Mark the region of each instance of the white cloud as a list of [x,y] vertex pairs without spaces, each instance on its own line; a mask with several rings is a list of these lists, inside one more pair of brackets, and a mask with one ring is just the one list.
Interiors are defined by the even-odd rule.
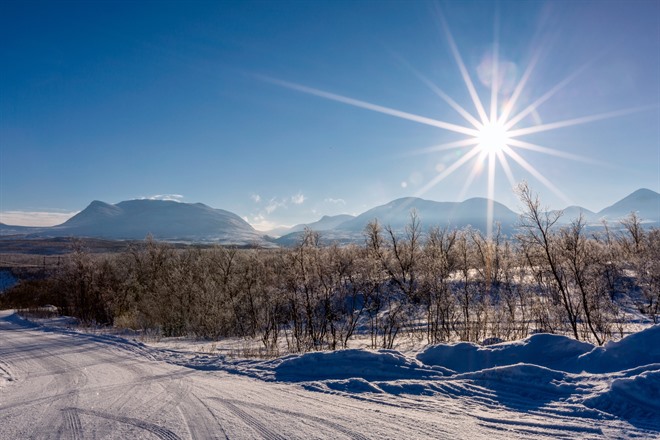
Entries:
[[299,193],[291,197],[291,202],[294,204],[299,205],[305,202],[305,196],[301,193]]
[[323,200],[325,201],[324,202],[333,204],[342,205],[346,205],[346,201],[344,199],[338,198],[337,199],[333,198],[327,198]]
[[139,198],[142,199],[153,200],[157,200],[172,201],[181,202],[184,197],[183,195],[177,194],[162,194],[158,195],[155,195],[144,197]]
[[269,214],[273,213],[277,209],[282,207],[286,207],[286,202],[284,201],[279,201],[275,198],[274,198],[269,201],[267,206],[265,208],[266,212]]
[[70,212],[56,212],[34,211],[0,211],[0,222],[10,225],[21,226],[31,226],[44,227],[58,225],[64,222],[78,213],[80,211]]
[[[253,221],[251,223],[255,229],[262,230],[267,230],[282,226],[283,225],[277,225],[268,221],[264,217],[265,215],[269,215],[280,209],[287,209],[291,204],[296,205],[300,205],[304,203],[306,198],[300,191],[299,193],[288,198],[281,198],[274,197],[268,200],[265,206],[259,212],[256,216],[253,216]],[[258,203],[263,199],[257,194],[252,194],[251,197],[253,201]]]
[[[296,205],[300,205],[305,202],[306,198],[300,191],[299,193],[288,198],[279,199],[276,197],[271,198],[268,202],[264,209],[267,214],[271,214],[278,209],[283,208],[287,208],[289,205],[289,203]],[[261,197],[254,193],[251,197],[254,201],[258,202],[261,201]]]

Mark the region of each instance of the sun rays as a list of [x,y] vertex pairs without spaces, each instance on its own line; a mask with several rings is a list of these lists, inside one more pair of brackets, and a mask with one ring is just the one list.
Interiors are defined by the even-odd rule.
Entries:
[[487,236],[491,239],[494,220],[494,198],[497,169],[501,170],[513,188],[516,182],[511,163],[515,163],[565,202],[570,201],[562,191],[522,156],[519,150],[548,155],[555,157],[594,164],[599,162],[590,158],[519,139],[525,136],[626,115],[651,108],[640,107],[601,113],[551,122],[529,122],[540,107],[587,69],[591,62],[586,63],[554,85],[543,91],[529,104],[518,110],[522,96],[539,61],[539,51],[534,52],[529,63],[516,84],[505,94],[501,88],[499,25],[499,20],[495,17],[493,29],[493,38],[489,102],[482,101],[444,16],[439,14],[439,22],[448,47],[470,98],[472,111],[457,102],[436,83],[410,66],[405,60],[401,60],[412,73],[465,121],[465,125],[441,120],[353,98],[307,86],[265,76],[257,76],[262,80],[282,87],[360,108],[427,125],[465,136],[465,138],[418,150],[412,154],[431,154],[446,150],[457,150],[462,152],[453,163],[442,169],[419,189],[416,196],[423,195],[439,183],[462,168],[472,165],[460,194],[465,194],[477,176],[484,171],[487,175]]

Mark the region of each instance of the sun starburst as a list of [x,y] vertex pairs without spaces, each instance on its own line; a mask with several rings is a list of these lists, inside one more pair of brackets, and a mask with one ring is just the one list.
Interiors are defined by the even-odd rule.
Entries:
[[405,60],[401,60],[427,87],[461,116],[468,125],[452,123],[372,103],[307,86],[265,76],[257,75],[259,79],[297,91],[360,108],[435,127],[465,136],[466,138],[415,151],[425,154],[446,150],[459,149],[464,151],[455,162],[439,171],[437,175],[420,188],[417,195],[421,196],[449,176],[470,162],[474,163],[459,198],[463,196],[478,173],[487,169],[487,237],[492,239],[496,165],[499,164],[511,185],[515,187],[515,179],[509,162],[509,158],[563,200],[569,202],[568,198],[547,178],[516,151],[520,149],[567,159],[581,161],[594,164],[599,162],[593,159],[525,141],[519,137],[621,116],[656,107],[637,107],[547,123],[541,123],[520,127],[519,125],[585,70],[591,63],[586,63],[543,93],[520,111],[516,112],[519,100],[538,62],[539,52],[535,53],[513,91],[500,106],[499,61],[498,19],[495,19],[492,70],[490,74],[490,104],[487,110],[478,93],[444,16],[439,12],[438,17],[452,55],[471,99],[476,115],[472,113],[453,99],[435,83],[412,67]]
[[502,152],[505,146],[508,146],[510,136],[504,125],[496,120],[494,121],[489,121],[479,129],[477,138],[478,142],[478,147],[482,152],[490,155]]

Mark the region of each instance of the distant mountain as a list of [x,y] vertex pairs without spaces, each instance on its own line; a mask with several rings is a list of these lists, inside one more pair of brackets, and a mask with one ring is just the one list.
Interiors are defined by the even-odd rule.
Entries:
[[[437,202],[418,198],[408,197],[395,200],[389,203],[371,209],[353,219],[339,225],[337,229],[349,231],[362,232],[368,223],[376,218],[382,226],[390,225],[394,230],[403,230],[410,221],[410,212],[415,210],[424,229],[434,226],[445,227],[461,227],[470,225],[476,229],[485,231],[487,221],[486,216],[488,200],[484,198],[474,198],[461,202]],[[493,202],[494,222],[499,222],[507,229],[516,222],[518,218],[517,214],[498,202]]]
[[[304,231],[305,228],[309,228],[315,231],[324,231],[333,229],[340,224],[355,217],[348,214],[341,214],[332,216],[324,215],[322,218],[315,222],[298,224],[291,227],[278,227],[266,232],[271,240],[272,241],[280,237],[290,234],[298,233]],[[277,237],[274,239],[271,237]]]
[[215,209],[200,203],[192,204],[159,200],[128,200],[114,205],[99,201],[94,201],[85,209],[61,225],[43,229],[36,235],[43,236],[75,236],[111,239],[143,239],[149,234],[160,240],[204,242],[212,242],[242,245],[257,244],[263,242],[260,234],[238,215],[221,209]]
[[[461,202],[439,202],[411,197],[406,197],[373,208],[355,217],[348,215],[325,216],[313,223],[296,225],[280,238],[264,237],[249,224],[236,214],[199,203],[194,204],[157,200],[133,200],[112,204],[94,201],[85,209],[61,225],[50,227],[35,227],[13,226],[0,223],[0,237],[4,239],[15,237],[88,237],[108,239],[143,239],[149,234],[160,240],[190,242],[209,242],[222,244],[271,246],[275,244],[287,246],[298,242],[305,227],[321,232],[321,241],[343,243],[364,241],[363,233],[367,224],[376,218],[382,226],[391,226],[395,231],[402,232],[410,221],[410,214],[413,209],[419,218],[422,230],[427,231],[432,227],[464,228],[468,225],[485,233],[487,228],[487,209],[489,201],[483,198],[474,198]],[[591,227],[598,227],[603,218],[613,225],[634,211],[647,227],[660,227],[660,194],[648,189],[640,189],[597,213],[578,206],[571,206],[564,209],[560,224],[570,223],[582,213]],[[519,219],[518,214],[498,202],[493,202],[493,221],[500,224],[503,233],[510,236],[515,232]]]
[[[460,203],[454,202],[438,202],[412,197],[408,197],[395,200],[389,203],[371,209],[330,229],[322,231],[321,237],[324,242],[352,242],[364,240],[363,233],[368,223],[376,219],[383,227],[391,226],[393,230],[402,232],[410,222],[410,215],[413,210],[417,213],[423,232],[433,227],[462,228],[469,225],[485,233],[487,229],[487,212],[488,200],[483,198],[473,198]],[[497,202],[493,202],[493,219],[495,223],[500,223],[504,234],[513,234],[519,215]],[[292,232],[275,241],[281,245],[290,245],[296,243],[300,240],[301,232]]]
[[618,220],[629,215],[632,211],[636,212],[642,221],[660,223],[660,194],[654,191],[647,189],[639,189],[631,194],[610,206],[598,212],[596,216],[600,219],[613,220]]
[[5,237],[18,235],[23,236],[27,234],[38,232],[43,230],[44,228],[40,227],[22,226],[8,225],[0,222],[0,237]]
[[263,232],[270,238],[276,237],[274,238],[279,237],[287,234],[290,233],[292,227],[288,226],[280,226]]
[[294,226],[288,231],[289,233],[302,231],[306,228],[309,228],[315,231],[322,231],[334,229],[343,223],[355,218],[356,217],[348,214],[341,214],[339,215],[331,216],[325,215],[318,221],[306,224],[299,224]]
[[[583,218],[586,222],[592,222],[597,221],[597,214],[592,211],[582,207],[573,205],[568,207],[561,210],[562,214],[559,220],[559,224],[565,225],[570,223],[579,218],[580,214],[582,214]],[[558,210],[553,210],[548,213],[553,215],[559,212]]]
[[[660,226],[660,194],[648,189],[639,189],[610,206],[603,209],[597,213],[578,206],[570,206],[562,210],[562,215],[558,223],[563,225],[570,223],[578,218],[581,212],[589,227],[601,227],[604,219],[614,228],[624,218],[634,211],[646,226]],[[550,211],[550,213],[555,213],[559,211]]]

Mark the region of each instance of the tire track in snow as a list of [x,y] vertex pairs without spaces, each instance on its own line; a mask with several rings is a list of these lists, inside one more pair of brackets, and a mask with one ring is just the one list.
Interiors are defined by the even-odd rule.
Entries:
[[[291,389],[286,391],[305,401],[307,405],[313,405],[322,412],[327,405],[327,399],[323,398],[324,394],[342,398],[341,407],[351,409],[358,413],[363,414],[367,413],[377,417],[385,416],[386,420],[385,425],[390,426],[401,432],[401,437],[422,438],[450,438],[451,434],[444,426],[436,424],[432,426],[425,424],[420,424],[418,419],[412,415],[402,417],[389,411],[407,407],[399,402],[385,400],[390,396],[386,393],[373,395],[370,397],[337,391],[327,391],[313,390],[310,394],[309,390],[301,389]],[[461,416],[465,412],[458,411],[452,406],[443,405],[439,408],[436,402],[430,402],[423,407],[418,406],[409,409],[426,413],[435,413],[440,410],[449,417],[444,423],[455,420],[452,416]],[[352,400],[376,406],[370,407],[347,403]]]
[[[360,440],[368,440],[368,438],[359,433],[353,431],[338,423],[319,417],[299,412],[278,408],[274,406],[270,406],[257,404],[250,404],[251,407],[256,407],[268,411],[280,413],[300,419],[306,419],[319,424],[324,425],[353,439]],[[234,401],[235,403],[244,404],[244,402]]]
[[597,428],[584,427],[580,426],[565,426],[560,424],[552,425],[545,423],[526,422],[519,420],[509,420],[475,416],[479,425],[491,431],[497,431],[509,433],[510,437],[538,438],[545,437],[553,439],[600,439],[604,438],[602,430]]
[[[0,381],[13,382],[16,380],[16,376],[12,373],[12,369],[10,368],[9,364],[0,359]],[[0,387],[2,387],[2,383],[0,383]]]
[[177,434],[166,428],[146,421],[129,417],[112,415],[98,411],[78,408],[65,408],[65,411],[69,411],[81,414],[105,419],[130,425],[150,432],[162,440],[182,440]]
[[134,341],[115,335],[88,333],[73,330],[54,327],[39,326],[33,330],[68,336],[91,343],[100,343],[129,352],[139,357],[145,358],[151,361],[158,361],[157,357],[154,355],[154,351],[147,346],[140,342]]
[[[190,393],[187,400],[182,402],[179,408],[190,433],[192,439],[216,439],[223,438],[228,440],[229,438],[223,426],[221,421],[210,407],[198,397],[194,393]],[[208,419],[201,416],[202,413],[207,413],[211,415],[213,421],[208,421]],[[218,428],[221,432],[222,436],[217,436]],[[202,409],[198,408],[200,404]],[[194,401],[194,406],[191,402]]]
[[[535,434],[540,435],[547,435],[553,438],[564,437],[573,437],[577,432],[584,436],[589,435],[598,437],[603,435],[603,431],[597,426],[594,417],[594,411],[579,404],[565,402],[569,393],[548,391],[547,387],[532,384],[523,386],[507,381],[500,381],[494,380],[486,381],[458,380],[453,383],[449,380],[435,384],[434,389],[442,394],[450,397],[466,399],[465,403],[472,403],[477,405],[476,411],[480,408],[490,409],[496,412],[505,407],[520,415],[513,420],[497,418],[492,418],[475,415],[474,417],[482,426],[498,430],[515,431],[525,435]],[[536,420],[549,420],[555,420],[552,424],[544,423]],[[539,405],[537,401],[539,397],[548,404]],[[552,403],[558,401],[564,401],[562,405],[557,407]],[[536,400],[532,398],[530,394],[536,394]],[[572,395],[580,393],[574,391]],[[509,385],[505,388],[502,384]]]
[[71,409],[63,409],[64,421],[64,431],[65,432],[61,433],[66,435],[59,437],[68,439],[75,440],[83,439],[85,437],[82,434],[82,427],[79,416],[75,410]]
[[[26,404],[32,408],[32,416],[41,419],[41,426],[35,426],[29,435],[30,439],[49,438],[52,434],[48,427],[57,426],[62,426],[62,414],[59,410],[59,405],[76,405],[78,400],[80,390],[88,383],[88,378],[85,372],[62,357],[62,349],[72,350],[71,346],[51,344],[55,347],[39,348],[40,356],[28,358],[36,364],[35,367],[47,373],[42,375],[29,376],[29,379],[36,377],[48,378],[47,390],[53,388],[57,392],[40,400],[38,405],[32,402]],[[66,420],[62,429],[67,427]]]
[[244,423],[249,427],[263,436],[264,439],[271,440],[285,440],[288,438],[272,431],[256,418],[243,410],[230,401],[219,397],[213,397],[213,399],[219,402],[235,415]]
[[[181,411],[181,403],[187,401],[191,392],[191,386],[190,382],[180,378],[178,375],[169,375],[162,381],[155,382],[156,386],[160,387],[161,391],[155,394],[149,399],[143,401],[140,405],[141,409],[146,407],[147,411],[143,413],[146,418],[154,420],[167,420],[176,418],[173,414],[177,414],[182,417],[185,424],[185,419]],[[193,437],[197,439],[202,437]]]

